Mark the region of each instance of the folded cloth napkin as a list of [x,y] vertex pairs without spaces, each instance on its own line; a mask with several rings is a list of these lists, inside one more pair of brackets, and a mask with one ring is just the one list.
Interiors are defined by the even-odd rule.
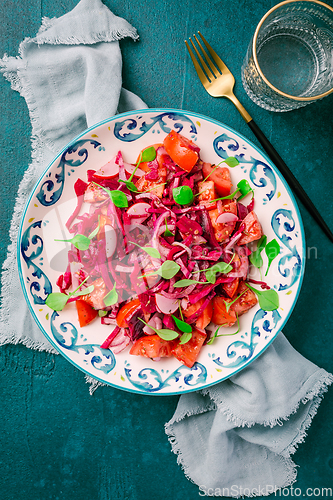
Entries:
[[[0,343],[22,343],[29,347],[55,352],[35,324],[29,312],[21,290],[16,267],[16,238],[21,215],[27,199],[34,185],[50,161],[67,143],[86,128],[119,112],[147,107],[137,96],[121,88],[121,57],[118,40],[128,36],[137,39],[137,31],[124,20],[115,16],[98,0],[81,0],[71,12],[57,19],[44,19],[36,38],[22,41],[18,58],[5,56],[0,62],[0,67],[11,84],[27,101],[32,125],[32,161],[20,185],[10,231],[11,241],[2,277],[2,305],[0,320]],[[274,488],[287,486],[295,480],[295,467],[289,456],[302,440],[320,401],[321,395],[332,381],[333,377],[300,356],[281,334],[264,354],[246,369],[228,380],[199,393],[193,393],[181,396],[175,415],[166,426],[166,431],[187,477],[199,485],[199,495],[254,496],[256,487],[259,495],[268,494]]]
[[205,390],[181,395],[174,417],[166,424],[165,428],[174,452],[178,454],[178,461],[182,466],[187,477],[199,486],[199,495],[204,496],[248,497],[269,495],[278,489],[291,485],[296,481],[296,466],[290,457],[296,450],[298,444],[303,441],[321,400],[322,395],[333,381],[333,376],[306,359],[293,348],[281,332],[270,347],[257,359],[244,370],[224,381]]
[[22,343],[29,347],[56,352],[37,327],[29,311],[20,286],[16,264],[16,240],[21,216],[28,197],[39,177],[50,162],[68,142],[88,127],[121,112],[148,107],[139,97],[122,88],[122,61],[118,40],[127,37],[138,38],[137,32],[127,21],[116,16],[99,0],[81,0],[73,10],[61,17],[52,19],[44,18],[40,29],[35,38],[27,38],[20,45],[18,57],[4,56],[0,63],[1,70],[11,83],[13,89],[19,92],[25,99],[29,110],[32,127],[32,162],[27,170],[19,187],[15,208],[10,230],[11,243],[8,250],[8,255],[3,267],[2,282],[2,305],[0,313],[0,345],[7,343]]

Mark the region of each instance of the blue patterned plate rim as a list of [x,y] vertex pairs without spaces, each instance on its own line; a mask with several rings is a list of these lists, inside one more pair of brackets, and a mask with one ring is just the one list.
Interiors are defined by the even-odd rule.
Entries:
[[[141,394],[153,396],[167,396],[178,395],[193,392],[207,388],[217,384],[241,371],[254,361],[270,346],[287,322],[297,302],[302,285],[305,270],[306,252],[306,248],[304,228],[302,219],[298,205],[294,195],[287,182],[274,164],[266,154],[248,138],[231,127],[219,121],[197,112],[174,108],[145,108],[117,114],[113,117],[103,120],[88,128],[71,140],[53,159],[48,165],[40,176],[33,189],[25,205],[21,219],[18,234],[17,244],[18,268],[19,277],[24,296],[30,311],[36,323],[44,335],[53,347],[68,361],[79,370],[103,384],[128,392],[136,394]],[[27,211],[38,186],[48,171],[69,147],[75,143],[88,133],[93,131],[97,128],[113,121],[135,115],[149,114],[147,113],[174,113],[189,116],[209,122],[225,129],[234,134],[261,155],[273,170],[282,183],[288,194],[291,200],[297,216],[301,234],[302,248],[302,264],[299,276],[297,289],[292,306],[281,324],[278,328],[274,336],[260,351],[232,373],[220,378],[219,380],[203,385],[198,388],[192,388],[185,390],[159,393],[157,392],[147,392],[140,390],[126,387],[122,387],[117,384],[107,381],[95,375],[73,361],[67,354],[63,352],[45,330],[39,320],[31,304],[26,291],[20,257],[22,232]]]

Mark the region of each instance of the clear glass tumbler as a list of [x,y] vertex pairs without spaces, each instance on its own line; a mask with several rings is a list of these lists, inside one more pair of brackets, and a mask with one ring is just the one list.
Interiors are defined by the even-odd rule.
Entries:
[[260,106],[271,111],[283,112],[301,107],[324,97],[333,92],[333,8],[325,3],[315,0],[286,0],[269,10],[259,23],[249,46],[242,68],[242,79],[244,88],[251,99]]

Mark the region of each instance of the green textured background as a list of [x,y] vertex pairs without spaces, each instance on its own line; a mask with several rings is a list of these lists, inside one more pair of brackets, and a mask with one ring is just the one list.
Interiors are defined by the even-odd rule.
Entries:
[[[21,346],[6,345],[0,348],[0,500],[24,499],[29,500],[70,499],[105,500],[196,499],[200,497],[198,487],[187,480],[177,463],[164,432],[164,423],[171,418],[178,400],[177,396],[153,397],[132,394],[109,387],[99,388],[91,397],[82,373],[60,356],[36,352]],[[246,95],[241,85],[240,68],[252,33],[261,17],[275,2],[261,0],[221,1],[105,0],[105,4],[117,15],[125,18],[138,29],[140,39],[137,43],[129,39],[122,41],[124,87],[136,93],[151,107],[168,107],[192,110],[226,123],[256,143],[255,139],[231,103],[223,99],[214,99],[205,93],[195,74],[185,50],[184,40],[200,29],[224,59],[236,78],[236,94],[285,160],[329,223],[333,228],[332,179],[333,130],[332,125],[333,95],[308,107],[285,114],[274,114],[257,107]],[[332,372],[332,274],[333,246],[314,223],[303,206],[299,204],[305,228],[308,258],[300,297],[284,331],[291,344],[307,358],[327,370]],[[1,263],[5,258],[9,241],[8,232],[18,185],[30,161],[30,138],[31,128],[25,102],[1,75],[0,79],[1,135],[0,189],[1,217]],[[333,487],[333,426],[332,422],[333,404],[332,390],[325,396],[304,443],[300,445],[293,459],[299,466],[296,487],[301,488],[305,497],[307,488]],[[5,53],[16,57],[19,43],[27,36],[35,36],[43,16],[51,17],[63,15],[77,4],[77,0],[29,0],[3,1],[0,6],[0,58]],[[295,496],[292,490],[284,490],[284,497]]]

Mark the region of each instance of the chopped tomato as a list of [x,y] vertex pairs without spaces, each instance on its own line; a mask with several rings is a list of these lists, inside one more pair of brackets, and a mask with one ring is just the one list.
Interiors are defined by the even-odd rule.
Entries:
[[231,305],[230,309],[239,315],[243,314],[256,305],[258,301],[255,293],[246,286],[246,284],[242,281],[238,287],[236,294],[236,296],[242,295]]
[[233,298],[237,290],[239,283],[239,278],[235,278],[232,282],[228,283],[225,283],[222,285],[224,290],[228,296],[228,297]]
[[238,245],[243,245],[255,240],[258,240],[263,234],[262,228],[255,211],[250,211],[243,220],[243,222],[245,225],[245,229],[242,236],[238,242]]
[[196,321],[196,325],[199,329],[203,330],[211,321],[213,310],[212,302],[209,302],[208,304]]
[[202,166],[202,170],[204,178],[211,174],[208,178],[209,180],[214,182],[216,191],[220,197],[228,196],[231,192],[232,184],[228,167],[224,167],[218,166],[216,169],[216,165],[212,165],[209,163],[204,162]]
[[118,312],[116,320],[117,321],[117,325],[122,328],[127,327],[128,327],[127,318],[132,313],[141,306],[140,300],[137,298],[127,303],[123,306],[122,306]]
[[88,203],[93,203],[106,200],[110,196],[108,196],[107,192],[98,186],[97,186],[92,182],[90,182],[84,194],[84,201]]
[[199,159],[199,155],[195,149],[196,147],[193,142],[173,130],[164,138],[163,144],[166,151],[174,162],[181,168],[187,172],[190,172]]
[[78,300],[75,302],[76,306],[80,327],[83,327],[87,325],[93,321],[96,317],[98,313],[98,311],[94,309],[93,308],[89,303],[83,300]]
[[142,192],[148,190],[152,193],[156,195],[160,198],[162,198],[164,189],[164,184],[166,181],[167,171],[166,167],[159,167],[157,173],[158,171],[158,179],[154,180],[147,179],[146,177],[151,172],[148,172],[141,177],[135,184],[138,190]]
[[[219,209],[209,210],[209,215],[211,220],[215,236],[218,242],[222,242],[231,235],[235,228],[236,222],[222,223],[217,223],[216,220],[220,214]],[[221,213],[231,213],[237,215],[237,206],[236,202],[232,201],[227,203],[223,205]]]
[[203,182],[199,184],[199,194],[198,198],[201,206],[203,206],[207,208],[207,210],[212,210],[216,208],[216,202],[212,203],[212,202],[208,200],[215,200],[217,197],[214,182],[210,180],[209,181]]
[[105,305],[103,300],[107,292],[104,280],[101,278],[99,278],[95,280],[90,284],[94,285],[94,288],[92,292],[86,295],[82,296],[82,300],[86,302],[96,309],[102,309],[106,306]]
[[162,339],[156,334],[152,335],[146,335],[141,337],[135,341],[130,350],[130,354],[135,355],[151,358],[168,357],[172,356],[172,350],[175,346],[175,342],[171,341],[166,341]]
[[[149,172],[150,170],[149,165],[148,167],[149,162],[141,162],[139,166],[140,169],[146,172]],[[148,147],[152,147],[157,151],[158,148],[163,146],[162,142],[157,144],[154,144],[151,146]],[[136,163],[138,162],[140,158],[140,153],[138,157]],[[143,151],[148,148],[144,148],[142,151],[143,153]],[[162,164],[161,166],[163,166]]]
[[225,302],[230,302],[230,299],[226,299],[220,296],[215,296],[212,301],[213,303],[213,309],[212,322],[219,325],[231,326],[236,323],[237,319],[235,311],[230,309],[227,313]]
[[183,310],[183,315],[187,318],[193,315],[202,305],[204,301],[204,299],[201,299],[194,304],[192,304],[188,305],[187,309]]
[[187,366],[191,368],[197,359],[206,338],[206,334],[198,330],[194,329],[192,333],[192,337],[187,343],[183,344],[178,343],[176,347],[172,349],[172,354],[181,362]]
[[109,217],[103,214],[100,215],[99,224],[99,230],[97,235],[97,239],[99,240],[103,238],[105,232],[104,229],[105,225],[113,226],[112,225],[112,223]]

